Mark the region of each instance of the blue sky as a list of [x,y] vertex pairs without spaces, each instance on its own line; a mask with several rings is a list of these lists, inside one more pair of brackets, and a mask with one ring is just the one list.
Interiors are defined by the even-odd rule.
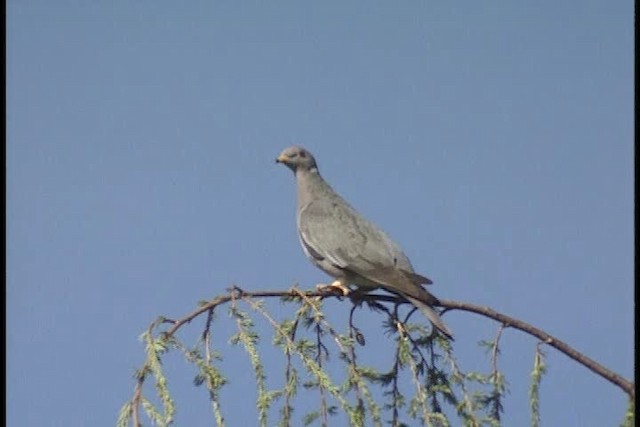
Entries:
[[[400,243],[418,271],[434,280],[433,293],[443,298],[482,304],[539,326],[627,378],[633,377],[633,5],[632,1],[538,2],[291,2],[145,1],[81,2],[7,1],[7,266],[8,424],[16,426],[67,425],[112,425],[134,386],[131,374],[143,362],[144,349],[137,337],[157,315],[179,317],[234,283],[248,289],[285,289],[297,282],[307,288],[327,278],[304,258],[295,233],[293,176],[273,160],[286,145],[301,144],[315,153],[324,177],[347,199]],[[626,397],[620,390],[552,349],[547,349],[549,372],[542,382],[542,425],[617,425],[625,411]],[[505,425],[527,425],[529,417],[527,393],[536,340],[507,329],[500,362],[511,388],[505,402]],[[228,425],[253,425],[255,392],[247,356],[221,338],[222,365],[233,382],[222,391]],[[497,324],[472,314],[451,311],[444,318],[457,335],[454,350],[463,370],[490,369],[477,341],[495,336]],[[191,386],[194,371],[174,355],[167,362],[170,384],[178,399],[177,425],[211,425],[205,391]],[[387,363],[386,340],[371,327],[366,348],[372,363]],[[330,302],[327,310],[342,327],[348,303]],[[279,387],[281,367],[276,361],[269,380]],[[382,319],[363,310],[361,320],[374,326]],[[263,348],[267,359],[279,360],[266,337]],[[220,328],[232,328],[221,311]],[[202,328],[194,322],[186,339]]]

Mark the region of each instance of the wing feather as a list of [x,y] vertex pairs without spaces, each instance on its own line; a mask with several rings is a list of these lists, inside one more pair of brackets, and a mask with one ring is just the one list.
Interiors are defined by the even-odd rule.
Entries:
[[414,283],[430,283],[430,280],[415,273],[408,259],[398,246],[382,231],[372,223],[361,216],[343,200],[316,199],[302,208],[299,213],[298,222],[301,241],[311,255],[328,259],[333,264],[343,269],[347,269],[370,280],[383,284],[396,285],[400,275]]

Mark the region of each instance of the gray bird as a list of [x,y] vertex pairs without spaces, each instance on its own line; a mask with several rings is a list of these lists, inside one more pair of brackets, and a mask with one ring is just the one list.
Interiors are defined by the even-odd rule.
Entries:
[[423,288],[421,284],[432,284],[431,280],[414,272],[412,265],[399,246],[374,224],[363,217],[332,189],[320,174],[315,160],[310,152],[301,147],[294,146],[286,149],[277,157],[276,162],[284,164],[295,173],[297,188],[297,225],[300,241],[305,254],[315,265],[336,280],[329,286],[340,288],[345,296],[350,292],[348,285],[352,284],[366,291],[381,287],[390,292],[402,296],[414,305],[431,321],[434,326],[452,340],[453,335],[432,306],[439,303],[438,299]]

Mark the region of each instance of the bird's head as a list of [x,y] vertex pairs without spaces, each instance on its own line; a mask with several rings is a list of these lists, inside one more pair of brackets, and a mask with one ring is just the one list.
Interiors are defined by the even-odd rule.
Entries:
[[312,154],[304,148],[297,146],[293,146],[283,150],[276,160],[276,163],[282,163],[292,170],[294,173],[299,170],[304,170],[308,171],[317,170],[316,162]]

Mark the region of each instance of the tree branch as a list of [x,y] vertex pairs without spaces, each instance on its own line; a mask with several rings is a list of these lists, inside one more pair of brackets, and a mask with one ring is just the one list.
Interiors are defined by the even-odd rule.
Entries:
[[448,310],[459,310],[471,312],[488,317],[501,323],[506,327],[511,327],[527,333],[537,338],[558,350],[607,380],[621,388],[631,399],[635,399],[635,389],[634,384],[578,351],[559,339],[536,327],[518,319],[500,313],[490,308],[463,302],[440,299],[441,306]]
[[[475,313],[495,320],[507,327],[515,328],[535,337],[563,353],[620,388],[632,399],[635,399],[634,384],[578,351],[559,339],[536,327],[525,322],[498,312],[488,307],[457,301],[440,299],[440,305],[445,311],[458,310]],[[301,294],[308,298],[317,297],[336,297],[341,298],[343,294],[337,294],[325,291],[312,291],[302,292],[296,289],[281,291],[259,291],[247,292],[237,287],[229,288],[229,295],[221,295],[202,305],[196,310],[177,320],[163,319],[161,323],[170,323],[174,326],[164,333],[168,337],[174,336],[178,329],[198,316],[220,305],[241,297],[259,298],[272,297],[281,297],[300,298]],[[368,294],[355,293],[350,297],[353,303],[358,304],[364,301],[380,301],[396,303],[405,302],[404,298],[398,296],[368,293]]]

